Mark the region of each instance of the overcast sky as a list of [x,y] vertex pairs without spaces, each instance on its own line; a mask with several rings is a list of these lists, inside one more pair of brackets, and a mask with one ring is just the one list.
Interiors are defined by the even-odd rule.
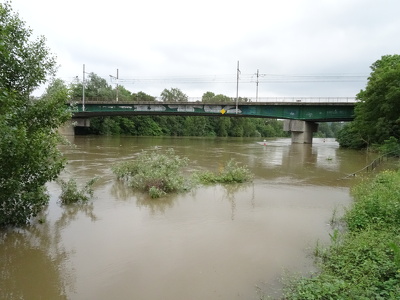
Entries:
[[146,0],[140,1],[112,0],[12,0],[12,7],[33,31],[34,36],[44,35],[47,39],[47,45],[56,56],[60,67],[57,76],[69,83],[77,76],[82,80],[84,63],[86,72],[93,72],[115,85],[109,75],[119,75],[119,82],[132,92],[142,91],[158,97],[164,88],[179,88],[190,97],[197,97],[208,91],[235,97],[237,87],[237,64],[239,60],[239,97],[256,97],[258,69],[258,97],[282,96],[295,97],[354,97],[366,84],[371,64],[385,54],[400,54],[400,0],[248,0],[244,1],[218,0],[191,1],[187,0]]

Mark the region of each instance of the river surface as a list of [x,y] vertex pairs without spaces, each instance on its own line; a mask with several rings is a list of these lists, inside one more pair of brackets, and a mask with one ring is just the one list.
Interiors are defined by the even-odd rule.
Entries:
[[[62,151],[70,162],[61,176],[64,180],[73,177],[81,184],[94,177],[98,177],[93,198],[88,204],[62,206],[58,201],[61,189],[54,181],[48,184],[51,201],[40,222],[27,228],[0,232],[0,268],[1,272],[0,299],[75,299],[90,300],[129,299],[148,300],[159,299],[168,300],[259,299],[262,293],[279,298],[284,274],[305,273],[315,270],[311,254],[316,242],[328,243],[331,230],[329,223],[334,210],[341,211],[352,202],[349,190],[355,179],[340,179],[366,166],[374,158],[362,152],[340,149],[333,139],[314,139],[313,145],[291,145],[290,139],[268,139],[265,145],[256,139],[213,138],[119,137],[77,136],[69,138],[73,146],[62,146]],[[201,186],[186,194],[172,195],[162,199],[153,200],[143,194],[135,192],[116,180],[111,170],[113,164],[133,158],[143,150],[174,148],[177,155],[189,157],[190,169],[218,171],[232,158],[249,168],[256,175],[250,184]]]

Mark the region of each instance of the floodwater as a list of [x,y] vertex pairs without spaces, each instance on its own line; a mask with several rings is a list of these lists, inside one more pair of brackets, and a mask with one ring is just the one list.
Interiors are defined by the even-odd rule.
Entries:
[[[362,152],[340,149],[333,139],[314,139],[314,145],[291,145],[290,139],[268,139],[265,145],[256,139],[217,138],[115,137],[69,137],[75,147],[63,146],[62,150],[69,162],[62,179],[75,178],[80,185],[97,176],[94,197],[88,204],[64,206],[59,204],[60,187],[54,181],[48,184],[51,201],[41,221],[27,228],[0,232],[0,299],[80,299],[84,300],[135,299],[143,300],[214,299],[230,300],[237,299],[259,299],[262,293],[279,298],[284,274],[305,273],[315,270],[311,254],[316,242],[328,243],[331,230],[329,222],[334,210],[341,211],[352,202],[348,191],[355,179],[340,179],[372,162],[373,158]],[[141,150],[173,148],[178,155],[189,157],[191,170],[205,170],[218,171],[232,158],[248,167],[256,176],[250,184],[201,186],[186,194],[172,195],[162,199],[153,200],[143,194],[134,192],[116,180],[111,170],[112,164],[134,158]]]

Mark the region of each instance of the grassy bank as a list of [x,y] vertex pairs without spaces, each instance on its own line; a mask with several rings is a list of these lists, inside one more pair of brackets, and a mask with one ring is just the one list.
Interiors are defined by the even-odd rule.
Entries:
[[285,286],[283,299],[400,299],[400,172],[386,171],[377,175],[374,179],[363,182],[352,189],[352,194],[354,198],[354,203],[346,212],[342,220],[342,226],[344,230],[335,229],[331,236],[331,245],[327,248],[316,247],[315,254],[321,272],[310,277],[303,277],[288,280]]

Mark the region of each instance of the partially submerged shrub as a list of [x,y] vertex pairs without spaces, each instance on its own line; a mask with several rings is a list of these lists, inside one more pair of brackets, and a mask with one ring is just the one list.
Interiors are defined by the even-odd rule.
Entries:
[[248,168],[239,166],[237,162],[231,159],[220,173],[213,173],[209,171],[200,172],[196,174],[197,179],[202,183],[208,184],[213,183],[241,183],[253,180],[251,179],[254,177]]
[[68,204],[80,202],[85,202],[89,200],[93,195],[93,191],[92,186],[98,178],[94,178],[90,180],[79,190],[77,183],[75,179],[71,178],[68,182],[58,178],[57,182],[61,187],[61,191],[60,200],[62,204]]
[[183,175],[182,169],[188,165],[188,158],[183,158],[176,155],[173,149],[168,149],[164,154],[159,151],[148,152],[144,151],[137,156],[135,160],[130,161],[117,164],[112,168],[118,179],[126,181],[128,185],[136,189],[148,192],[152,198],[158,198],[165,195],[167,193],[184,191],[190,189],[191,181]]

